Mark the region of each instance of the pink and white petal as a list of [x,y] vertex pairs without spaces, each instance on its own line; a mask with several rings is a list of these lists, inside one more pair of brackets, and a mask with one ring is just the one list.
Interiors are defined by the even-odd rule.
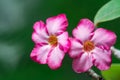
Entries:
[[36,43],[46,43],[48,38],[49,37],[44,24],[42,21],[39,21],[35,23],[33,27],[34,31],[32,35],[32,40]]
[[37,33],[41,32],[42,29],[45,29],[45,25],[43,21],[40,20],[40,21],[35,22],[35,24],[33,26],[34,31]]
[[59,15],[52,17],[48,18],[46,21],[46,25],[49,35],[58,35],[65,31],[68,25],[68,22],[65,14],[59,14]]
[[48,36],[44,36],[44,34],[40,34],[40,35],[35,32],[33,32],[32,35],[32,40],[36,43],[40,43],[38,44],[43,43],[48,43],[47,38],[48,40]]
[[62,50],[66,53],[68,50],[70,46],[69,37],[68,32],[64,32],[57,37],[58,39],[58,43],[60,46],[61,50]]
[[69,54],[71,58],[78,58],[83,52],[83,45],[81,45],[81,43],[75,39],[74,38],[70,38],[71,48],[70,46]]
[[113,32],[102,28],[98,28],[94,33],[94,35],[91,40],[97,45],[103,45],[109,47],[110,47],[115,44],[116,40],[116,34]]
[[93,55],[92,53],[94,60],[94,64],[98,69],[102,70],[106,70],[110,68],[112,58],[111,57],[111,50],[107,51],[108,50],[104,50],[96,47],[93,51]]
[[43,45],[43,46],[36,45],[34,49],[32,51],[30,55],[30,56],[32,59],[33,60],[36,62],[38,62],[40,64],[46,64],[47,62],[48,55],[51,49],[51,46],[47,45]]
[[75,58],[73,61],[72,68],[73,66],[73,70],[77,73],[80,73],[88,71],[92,66],[93,65],[92,60],[92,56],[85,52],[85,53],[82,54],[79,58]]
[[59,50],[59,46],[58,46],[54,48],[50,53],[48,57],[48,66],[52,69],[57,69],[62,65],[62,61],[64,57],[65,53],[60,49]]
[[90,39],[93,34],[92,33],[94,29],[94,24],[88,19],[81,19],[83,20],[79,20],[81,21],[79,22],[77,27],[74,29],[72,33],[74,37],[82,41],[83,42]]

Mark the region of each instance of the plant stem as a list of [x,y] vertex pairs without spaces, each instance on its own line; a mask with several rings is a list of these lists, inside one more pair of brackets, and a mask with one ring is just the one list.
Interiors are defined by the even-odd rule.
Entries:
[[116,57],[116,58],[120,59],[120,50],[115,48],[116,47],[112,46],[111,49],[113,53]]
[[101,76],[96,73],[94,73],[96,72],[91,69],[89,69],[87,73],[93,78],[97,80],[104,80]]

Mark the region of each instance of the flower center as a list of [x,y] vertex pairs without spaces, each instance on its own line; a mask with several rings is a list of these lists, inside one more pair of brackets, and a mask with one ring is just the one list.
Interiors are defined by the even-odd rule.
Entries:
[[84,44],[83,49],[88,52],[94,49],[95,47],[94,43],[88,40],[89,41],[85,41]]
[[48,39],[49,44],[52,45],[56,46],[58,42],[57,37],[55,35],[51,35]]

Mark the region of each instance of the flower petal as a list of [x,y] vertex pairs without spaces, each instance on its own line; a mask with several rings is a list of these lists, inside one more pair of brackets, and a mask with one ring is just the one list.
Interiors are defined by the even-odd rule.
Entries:
[[40,33],[42,29],[45,29],[45,25],[43,21],[40,20],[40,21],[35,22],[34,26],[33,27],[33,28],[36,33]]
[[32,40],[36,43],[47,43],[48,41],[47,40],[49,36],[48,35],[46,30],[45,25],[42,21],[39,21],[35,23],[33,27],[34,31],[32,35]]
[[36,46],[32,51],[30,55],[30,56],[32,59],[33,60],[36,62],[40,63],[41,64],[46,64],[47,62],[48,55],[51,49],[51,46],[47,45],[39,46],[41,45],[36,45]]
[[94,25],[90,20],[86,19],[82,19],[82,21],[81,19],[77,27],[77,28],[74,29],[72,33],[74,37],[82,41],[83,42],[90,39],[92,35],[92,31],[94,30]]
[[107,51],[108,50],[99,49],[101,48],[96,47],[93,51],[94,65],[101,70],[106,70],[110,68],[111,62],[111,50]]
[[83,54],[83,45],[81,45],[81,43],[77,40],[73,38],[70,38],[71,46],[69,52],[70,57],[74,58],[79,57],[82,52]]
[[72,66],[74,71],[77,73],[85,72],[91,68],[93,64],[92,61],[92,56],[87,53],[83,53],[79,58],[75,58],[73,61],[73,62]]
[[106,46],[107,44],[107,47],[111,47],[114,43],[115,45],[116,40],[116,36],[114,32],[101,28],[99,28],[95,31],[94,35],[91,40],[97,45],[102,45]]
[[70,46],[69,37],[68,32],[65,32],[61,34],[57,37],[58,39],[58,44],[59,44],[61,49],[65,52],[67,52]]
[[61,14],[53,17],[51,17],[46,20],[46,24],[48,25],[46,25],[49,35],[56,35],[60,34],[65,31],[68,25],[68,22],[65,14]]
[[54,48],[51,52],[48,57],[48,66],[52,69],[56,69],[60,67],[62,63],[62,61],[64,57],[65,53],[60,49],[59,50],[59,46],[58,46]]

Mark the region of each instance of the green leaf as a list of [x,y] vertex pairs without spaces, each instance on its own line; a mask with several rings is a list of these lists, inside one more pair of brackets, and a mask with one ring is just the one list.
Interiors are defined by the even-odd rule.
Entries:
[[102,71],[102,75],[105,79],[106,80],[120,80],[120,64],[112,64],[110,69],[105,71]]
[[119,17],[120,17],[120,0],[112,0],[110,1],[98,10],[97,14],[95,15],[94,22],[96,26],[98,23],[107,21],[115,19]]

